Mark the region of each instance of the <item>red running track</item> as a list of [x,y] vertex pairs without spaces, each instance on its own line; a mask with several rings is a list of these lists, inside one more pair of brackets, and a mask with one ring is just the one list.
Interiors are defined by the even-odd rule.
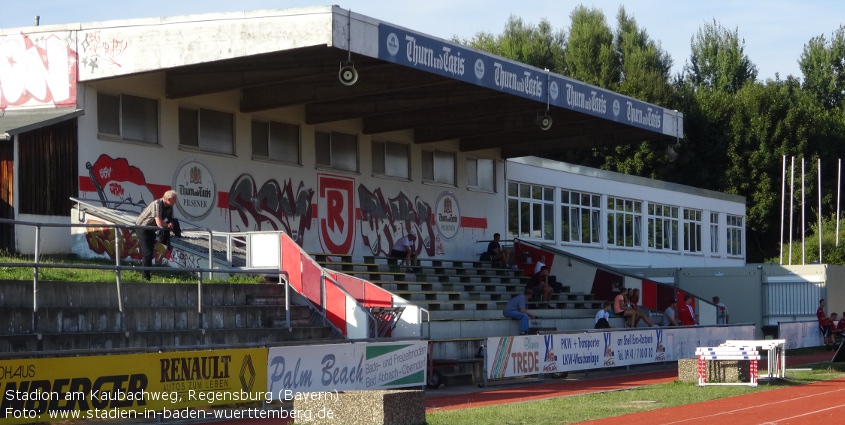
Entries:
[[593,421],[584,422],[580,424],[649,424],[672,425],[713,424],[747,424],[776,425],[785,424],[796,425],[810,424],[814,425],[841,423],[844,407],[842,401],[845,397],[845,378],[833,380],[821,381],[804,385],[788,387],[738,396],[620,416]]

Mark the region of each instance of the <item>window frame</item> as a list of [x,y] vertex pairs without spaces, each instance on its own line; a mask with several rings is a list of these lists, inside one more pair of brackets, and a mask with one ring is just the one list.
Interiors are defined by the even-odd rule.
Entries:
[[[443,185],[451,187],[457,187],[457,154],[453,152],[435,149],[422,149],[421,157],[422,183],[429,184]],[[437,165],[443,161],[438,161],[438,158],[442,159],[447,157],[451,158],[451,181],[445,181],[438,178],[438,170],[445,170],[448,164]],[[427,163],[431,164],[430,170]],[[430,155],[431,160],[427,160]]]
[[[555,200],[554,196],[556,188],[552,186],[545,186],[531,183],[517,182],[508,182],[507,206],[508,226],[508,238],[517,238],[550,241],[555,241]],[[538,231],[540,235],[535,235]]]
[[[359,135],[357,134],[340,131],[315,129],[314,133],[315,163],[317,168],[328,169],[342,172],[355,173],[359,173],[360,169],[360,144]],[[343,153],[339,150],[344,142],[341,136],[346,137],[351,137],[354,141],[354,168],[345,167],[343,162],[335,159]],[[328,136],[328,146],[324,146],[324,141],[319,139],[322,136]],[[328,155],[328,163],[320,162],[323,155]]]
[[[559,238],[560,243],[569,244],[577,244],[587,246],[600,246],[602,231],[602,195],[598,194],[561,188],[559,205],[560,209]],[[578,224],[573,224],[573,217],[577,217]],[[590,233],[585,241],[585,229]],[[586,196],[588,200],[588,205],[583,202]],[[578,198],[578,202],[573,202],[574,197]],[[585,217],[588,222],[585,224]],[[573,232],[576,233],[573,238]]]
[[[466,169],[467,189],[475,191],[490,193],[496,193],[496,162],[494,159],[478,157],[466,157]],[[487,186],[481,184],[482,180],[482,175],[480,172],[479,161],[489,162],[492,175],[491,175]],[[471,175],[470,170],[470,163],[474,162],[475,178],[475,185],[471,184],[470,179]]]
[[671,252],[679,252],[679,232],[680,228],[679,211],[679,207],[666,204],[648,203],[647,208],[647,241],[646,245],[649,250]]
[[[606,218],[607,226],[605,233],[607,236],[607,244],[608,248],[626,248],[643,249],[644,239],[642,234],[643,214],[643,201],[613,196],[608,196],[605,203],[606,207]],[[630,232],[630,245],[628,242],[628,235]]]
[[743,249],[744,217],[738,215],[726,214],[726,252],[728,256],[737,257],[743,256]]
[[[178,108],[178,118],[177,118],[180,149],[195,151],[212,154],[232,156],[236,156],[236,117],[234,113],[230,112],[201,107],[180,105]],[[214,127],[208,128],[203,132],[203,123],[222,123],[222,120],[206,116],[221,114],[229,117],[231,126],[230,131],[229,150],[228,152],[220,150],[212,149],[215,145],[209,136],[203,136],[204,133],[209,133]],[[190,136],[196,136],[196,144],[189,144],[183,139],[188,129],[183,128],[183,113],[193,112],[196,123],[195,133]],[[207,113],[203,119],[203,111]]]
[[[252,158],[261,160],[294,165],[302,165],[302,130],[301,125],[284,122],[275,120],[259,118],[251,118],[251,133],[250,137],[252,153]],[[295,127],[296,133],[295,149],[296,151],[296,159],[289,158],[285,155],[273,156],[271,150],[272,146],[273,128],[274,125]],[[256,154],[256,144],[260,141],[256,140],[255,127],[257,124],[266,126],[265,131],[267,138],[265,147],[267,154]],[[281,151],[287,151],[286,147],[289,144],[287,140],[281,140],[282,146],[278,149]]]
[[[703,223],[702,218],[704,213],[703,210],[690,208],[684,208],[683,211],[683,252],[691,254],[702,254],[703,252],[702,244],[703,230]],[[696,249],[691,249],[689,248],[694,245]]]
[[[371,145],[371,155],[372,175],[375,177],[397,179],[411,181],[411,147],[408,143],[403,143],[390,140],[372,140]],[[389,149],[390,145],[404,148],[406,170],[405,168],[405,175],[400,175],[391,173],[388,166]],[[381,165],[377,169],[377,164]]]
[[719,238],[719,212],[710,212],[710,251],[712,255],[720,255]]
[[[159,99],[123,93],[117,94],[97,91],[97,139],[116,141],[137,143],[145,145],[156,146],[161,146],[161,107]],[[127,128],[128,124],[126,102],[128,98],[138,99],[142,101],[151,102],[154,106],[155,112],[139,118],[145,129],[154,128],[153,136],[155,140],[145,140],[141,138],[131,137],[127,134],[131,131]],[[102,122],[104,118],[103,102],[101,97],[107,97],[114,98],[117,102],[116,123],[112,123],[117,127],[117,133],[103,132]],[[145,118],[151,117],[155,121],[149,124]]]

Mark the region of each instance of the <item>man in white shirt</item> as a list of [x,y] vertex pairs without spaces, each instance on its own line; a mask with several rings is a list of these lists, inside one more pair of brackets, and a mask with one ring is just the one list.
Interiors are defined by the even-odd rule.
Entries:
[[[416,233],[412,231],[396,241],[391,251],[390,257],[401,259],[399,265],[403,265],[412,266],[412,263],[415,258],[414,252],[415,250]],[[409,268],[407,272],[412,272],[413,270]]]
[[603,308],[596,313],[595,320],[595,329],[606,329],[610,328],[609,320],[609,312],[612,306],[612,303],[608,301],[604,301]]

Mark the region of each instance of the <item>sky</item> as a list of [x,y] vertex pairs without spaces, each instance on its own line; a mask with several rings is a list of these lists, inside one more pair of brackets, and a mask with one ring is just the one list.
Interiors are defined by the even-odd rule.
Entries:
[[[802,77],[797,63],[806,43],[813,37],[823,36],[827,39],[845,21],[840,0],[719,0],[697,1],[665,0],[599,1],[537,0],[527,3],[510,0],[426,0],[420,1],[392,0],[337,0],[339,7],[427,35],[448,39],[454,36],[468,40],[481,31],[500,35],[510,16],[520,17],[527,24],[537,24],[543,19],[548,20],[554,29],[568,32],[571,12],[579,5],[602,10],[610,27],[616,30],[616,16],[621,4],[626,11],[674,60],[673,73],[681,72],[690,55],[690,41],[703,25],[715,21],[728,30],[736,30],[745,43],[745,53],[758,68],[758,80],[774,79],[777,72],[782,80],[788,75]],[[32,26],[35,16],[40,16],[40,25],[46,25],[186,15],[207,13],[291,8],[329,5],[318,0],[145,0],[141,1],[89,0],[82,1],[60,0],[3,0],[0,4],[0,29]]]

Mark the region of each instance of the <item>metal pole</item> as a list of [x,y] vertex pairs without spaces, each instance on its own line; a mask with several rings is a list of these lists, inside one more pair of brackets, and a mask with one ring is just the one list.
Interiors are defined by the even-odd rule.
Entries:
[[[209,237],[209,249],[208,258],[209,264],[208,269],[213,269],[214,268],[213,263],[213,233],[211,229],[208,229]],[[209,272],[209,279],[213,279],[213,272]]]
[[801,170],[802,174],[801,185],[801,240],[801,255],[802,265],[806,264],[806,257],[805,234],[806,219],[805,208],[805,158],[802,157],[801,162]]
[[838,248],[839,243],[840,219],[840,203],[841,181],[841,157],[838,161],[837,187],[837,199],[836,204],[837,202],[836,217],[836,234],[835,238],[836,242],[835,244]]
[[818,230],[819,252],[819,264],[823,264],[822,236],[823,231],[822,200],[822,193],[821,160],[819,157],[817,160],[818,184]]
[[113,227],[114,232],[115,260],[116,270],[115,268],[116,280],[116,291],[119,313],[121,321],[121,329],[126,333],[126,325],[124,309],[122,300],[121,283],[120,258],[120,247],[118,235],[118,226]]
[[40,225],[36,225],[35,228],[34,255],[33,280],[33,287],[32,285],[33,297],[32,324],[33,332],[38,333],[37,312],[38,308],[37,301],[37,289],[39,268],[40,248]]
[[779,264],[783,265],[783,252],[784,238],[783,240],[784,232],[783,226],[784,228],[785,203],[786,169],[786,155],[784,155],[782,165],[782,199],[781,210],[780,233],[780,257]]
[[791,157],[790,174],[790,210],[789,219],[788,252],[788,264],[792,266],[792,235],[793,227],[794,205],[794,157],[795,156]]

